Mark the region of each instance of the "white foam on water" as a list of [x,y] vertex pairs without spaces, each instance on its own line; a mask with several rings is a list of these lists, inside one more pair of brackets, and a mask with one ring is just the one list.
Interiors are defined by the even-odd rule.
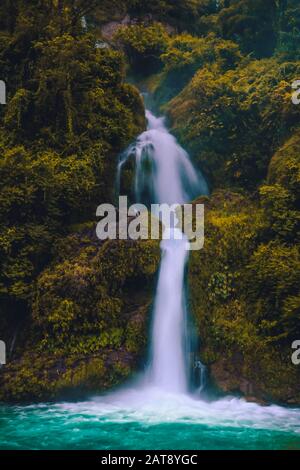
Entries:
[[79,420],[92,419],[90,420],[120,423],[129,422],[137,422],[152,425],[163,423],[185,423],[206,425],[210,427],[247,428],[266,430],[278,430],[300,434],[300,410],[296,408],[286,408],[275,405],[265,406],[247,402],[243,399],[229,396],[212,402],[205,401],[187,394],[172,393],[164,391],[160,388],[148,386],[144,386],[117,391],[101,397],[97,397],[85,402],[56,404],[54,412],[63,413],[68,413]]

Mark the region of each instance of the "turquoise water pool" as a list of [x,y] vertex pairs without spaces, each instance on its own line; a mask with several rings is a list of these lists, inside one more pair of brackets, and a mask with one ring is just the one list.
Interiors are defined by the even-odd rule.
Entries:
[[164,394],[157,390],[125,391],[77,403],[68,403],[44,404],[25,406],[0,406],[0,449],[87,449],[108,450],[120,449],[171,450],[190,449],[194,450],[231,449],[300,449],[300,410],[283,408],[275,405],[264,407],[235,398],[230,397],[212,402],[208,402],[187,396]]

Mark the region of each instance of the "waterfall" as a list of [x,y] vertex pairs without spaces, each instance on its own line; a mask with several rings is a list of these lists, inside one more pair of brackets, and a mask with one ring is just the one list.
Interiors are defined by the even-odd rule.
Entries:
[[[154,305],[151,346],[149,364],[146,376],[149,384],[174,393],[185,393],[188,389],[187,351],[188,337],[185,299],[184,295],[185,287],[185,267],[188,256],[187,246],[188,242],[184,235],[174,225],[175,214],[170,227],[166,227],[170,236],[161,242],[161,262]],[[134,190],[136,202],[161,204],[166,203],[170,205],[187,203],[200,194],[208,194],[207,186],[203,176],[194,169],[187,153],[178,143],[175,137],[170,134],[166,127],[164,118],[155,117],[148,109],[146,112],[147,128],[127,150],[121,155],[118,168],[118,187],[120,183],[122,168],[132,156],[135,162],[135,175]]]
[[154,313],[152,337],[151,346],[152,344],[151,359],[149,369],[149,382],[156,386],[172,392],[181,393],[187,392],[188,386],[187,380],[188,376],[186,368],[186,327],[185,308],[183,295],[184,291],[184,271],[187,255],[186,244],[185,240],[170,239],[162,241],[161,245],[162,253],[162,257],[156,294],[154,305]]
[[133,144],[121,155],[118,167],[118,186],[120,182],[121,169],[132,155],[135,159],[135,196],[136,202],[165,203],[170,205],[175,204],[182,204],[189,201],[200,194],[207,194],[208,190],[207,185],[202,175],[195,170],[186,151],[179,145],[174,136],[170,134],[166,127],[164,117],[157,118],[148,110],[146,110],[147,126],[147,130],[141,134]]

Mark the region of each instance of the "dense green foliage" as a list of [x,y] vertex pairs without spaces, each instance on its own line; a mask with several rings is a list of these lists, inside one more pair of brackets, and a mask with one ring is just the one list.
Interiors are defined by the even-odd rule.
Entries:
[[[96,37],[83,31],[80,25],[81,2],[76,2],[73,12],[70,6],[73,2],[24,2],[4,2],[1,7],[0,51],[1,77],[8,85],[8,105],[1,108],[0,143],[0,177],[1,195],[0,210],[1,226],[0,239],[1,261],[0,275],[1,303],[4,312],[11,316],[25,313],[31,299],[37,275],[51,259],[52,243],[67,232],[72,224],[93,218],[98,204],[112,199],[116,156],[144,127],[143,105],[135,88],[125,83],[125,65],[122,53],[111,49],[95,47]],[[86,1],[82,8],[88,10]]]
[[[300,330],[299,304],[300,300],[299,278],[300,268],[299,246],[295,246],[295,237],[299,237],[299,212],[290,200],[290,212],[280,205],[276,208],[273,204],[278,204],[281,193],[289,190],[288,186],[280,186],[276,182],[274,186],[265,186],[261,187],[262,199],[262,206],[240,194],[226,191],[216,191],[206,206],[206,240],[203,252],[193,252],[189,272],[191,291],[192,307],[201,336],[202,342],[201,352],[203,361],[211,367],[212,375],[218,385],[225,391],[241,391],[250,397],[255,397],[266,401],[275,400],[293,403],[299,402],[300,396],[298,368],[291,364],[291,345]],[[299,179],[300,162],[297,156],[298,177]],[[291,238],[291,230],[295,231],[292,242]],[[294,218],[297,213],[298,227]]]
[[95,236],[93,224],[88,224],[76,233],[58,242],[54,247],[54,260],[38,279],[32,306],[32,317],[24,338],[16,353],[21,356],[20,360],[7,366],[4,377],[0,378],[0,399],[29,399],[33,397],[41,399],[62,396],[76,388],[77,395],[90,390],[96,391],[113,386],[126,378],[137,368],[140,358],[145,352],[147,347],[146,334],[148,326],[148,315],[153,287],[153,281],[159,260],[159,248],[157,243],[153,242],[108,241],[100,246]]
[[120,28],[116,33],[115,37],[115,41],[123,47],[129,59],[131,67],[136,74],[140,71],[144,74],[152,73],[159,69],[162,62],[160,56],[166,51],[167,47],[168,36],[163,26],[158,23],[154,23],[147,26],[140,24],[134,25],[130,25],[124,28]]
[[244,53],[254,55],[259,58],[271,56],[277,50],[294,57],[299,54],[300,36],[300,12],[298,0],[154,0],[150,2],[143,0],[122,0],[117,3],[108,0],[102,0],[98,6],[95,14],[98,20],[104,22],[113,19],[122,19],[127,14],[132,18],[145,22],[158,21],[169,24],[179,33],[185,31],[201,37],[213,32],[224,39],[232,40],[238,43]]
[[167,105],[174,127],[180,138],[187,146],[200,164],[214,185],[232,185],[253,188],[266,177],[270,159],[273,153],[299,124],[300,110],[291,103],[291,84],[300,73],[300,63],[281,62],[275,59],[265,59],[258,61],[243,60],[239,66],[223,73],[217,63],[210,67],[204,67],[197,72],[182,93]]

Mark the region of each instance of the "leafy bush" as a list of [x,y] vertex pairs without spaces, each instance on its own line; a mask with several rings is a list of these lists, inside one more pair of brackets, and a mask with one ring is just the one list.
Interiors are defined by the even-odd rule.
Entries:
[[235,38],[240,45],[243,51],[247,53],[254,52],[257,57],[263,57],[270,56],[274,50],[276,45],[276,2],[273,0],[232,0],[224,6],[219,15],[219,20],[221,25],[223,37],[227,39]]
[[127,55],[130,64],[134,71],[143,74],[153,73],[159,69],[162,65],[160,58],[161,54],[167,49],[168,35],[164,27],[159,23],[154,23],[149,25],[137,24],[119,28],[115,35],[115,39],[124,49]]
[[244,61],[241,66],[223,73],[215,66],[201,68],[180,94],[167,104],[166,108],[173,123],[173,127],[180,139],[188,148],[198,161],[200,167],[204,169],[213,185],[232,185],[253,188],[267,176],[268,165],[272,155],[289,135],[290,129],[299,125],[299,108],[291,103],[291,90],[290,85],[299,71],[299,63],[281,63],[273,59],[257,61]]

